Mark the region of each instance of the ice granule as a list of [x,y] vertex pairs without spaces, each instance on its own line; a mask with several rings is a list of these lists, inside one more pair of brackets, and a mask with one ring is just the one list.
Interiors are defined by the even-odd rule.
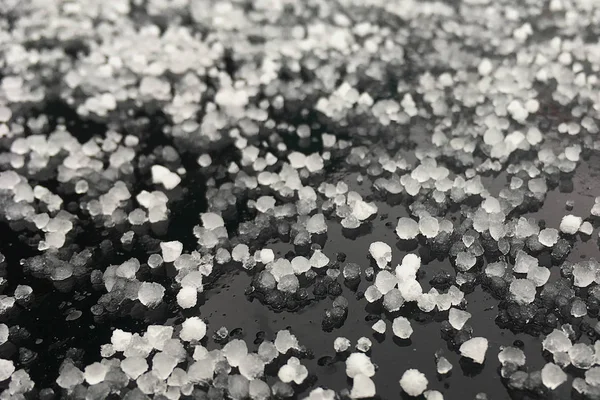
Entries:
[[571,235],[573,235],[577,233],[583,221],[581,217],[575,216],[570,214],[563,217],[560,223],[559,228],[561,232]]
[[130,379],[136,379],[148,370],[148,364],[145,358],[139,357],[126,357],[121,363],[121,368]]
[[452,327],[457,330],[461,330],[466,322],[467,320],[471,318],[471,313],[455,308],[451,308],[449,311],[449,322]]
[[237,367],[241,361],[248,353],[248,349],[246,343],[242,340],[238,339],[234,339],[226,344],[223,348],[223,353],[227,360],[230,365],[234,367]]
[[1,345],[7,342],[9,338],[9,329],[7,325],[3,323],[0,323],[0,345]]
[[398,283],[398,288],[401,294],[405,301],[409,302],[413,301],[417,301],[423,293],[422,288],[419,282],[414,279],[409,279]]
[[401,217],[398,221],[396,229],[396,233],[400,239],[407,240],[414,239],[419,233],[419,223],[410,218],[406,217]]
[[457,254],[457,256],[455,262],[456,266],[459,271],[467,271],[474,267],[477,261],[477,258],[471,254],[467,252],[462,251]]
[[426,216],[420,217],[419,224],[419,229],[421,234],[427,238],[433,238],[438,235],[439,231],[439,224],[437,219],[431,216]]
[[159,352],[154,355],[152,362],[152,370],[157,377],[164,380],[168,378],[178,363],[176,358],[164,352]]
[[360,279],[361,272],[361,268],[358,264],[354,263],[346,263],[343,267],[342,271],[342,275],[343,275],[345,280],[350,281],[356,281]]
[[594,229],[592,224],[588,221],[584,221],[581,225],[578,231],[585,235],[589,236],[592,235]]
[[295,274],[299,275],[306,272],[311,269],[311,265],[309,260],[305,257],[301,256],[295,256],[291,261],[291,265],[293,270]]
[[459,351],[461,355],[472,360],[476,363],[483,364],[488,347],[488,339],[481,337],[475,337],[461,344]]
[[291,293],[295,293],[298,289],[300,284],[298,278],[293,274],[289,274],[280,278],[280,279],[277,285],[277,289],[282,292]]
[[250,381],[249,386],[249,397],[253,400],[268,400],[271,395],[271,390],[268,384],[263,381],[259,379],[255,379]]
[[158,283],[147,282],[143,282],[140,286],[138,292],[138,298],[141,303],[149,308],[153,308],[161,303],[164,295],[165,290],[163,286]]
[[333,390],[320,388],[313,389],[309,394],[304,400],[335,400],[336,396],[336,394]]
[[526,358],[524,353],[521,349],[514,347],[511,346],[502,348],[498,355],[498,359],[502,365],[509,363],[514,365],[521,366],[525,365]]
[[399,310],[402,306],[404,302],[404,298],[403,298],[401,293],[398,289],[394,288],[385,294],[383,301],[383,305],[386,310],[390,312],[394,312]]
[[355,399],[370,398],[376,396],[376,388],[374,382],[367,376],[359,374],[354,377],[352,389],[350,393],[350,398]]
[[194,307],[197,303],[197,289],[191,286],[183,286],[179,291],[176,298],[178,304],[181,308],[186,309]]
[[495,262],[487,265],[485,269],[485,273],[487,276],[494,277],[500,277],[504,276],[506,268],[506,267],[505,263],[501,262]]
[[343,352],[347,350],[351,347],[351,343],[350,340],[344,337],[337,337],[334,341],[334,350],[338,353]]
[[263,375],[265,362],[256,354],[252,353],[248,353],[240,361],[238,366],[240,374],[245,377],[249,380],[255,379]]
[[281,367],[278,373],[278,377],[281,381],[285,383],[294,382],[301,385],[308,375],[308,371],[306,367],[304,367],[296,357],[291,357],[286,364]]
[[94,363],[89,365],[85,368],[84,373],[84,377],[87,383],[91,385],[94,385],[103,381],[109,368],[105,365],[98,362]]
[[310,264],[312,268],[316,268],[318,269],[327,266],[330,260],[329,259],[321,250],[315,250],[310,259]]
[[363,353],[352,353],[346,361],[346,373],[348,377],[353,378],[360,374],[364,375],[368,377],[372,377],[375,373],[375,368],[371,361],[369,357]]
[[300,346],[299,346],[297,338],[293,335],[287,330],[280,330],[277,334],[274,343],[277,349],[281,354],[285,354],[288,350],[293,349],[300,350]]
[[378,211],[377,207],[372,203],[368,203],[361,200],[356,200],[352,205],[352,214],[358,221],[362,221],[366,220]]
[[149,325],[144,336],[147,340],[150,345],[155,349],[162,351],[166,342],[172,338],[173,331],[173,327],[169,326],[155,325]]
[[177,174],[172,172],[167,168],[163,166],[159,165],[153,165],[151,169],[153,183],[159,183],[163,185],[165,189],[169,190],[173,189],[178,186],[182,179]]
[[130,344],[133,335],[131,333],[118,329],[112,332],[111,342],[115,351],[120,352],[125,351]]
[[541,230],[539,234],[538,235],[538,239],[541,244],[547,247],[551,247],[555,245],[557,242],[559,237],[558,230],[557,230],[553,228],[546,228],[542,230]]
[[541,376],[543,385],[551,390],[555,389],[567,380],[567,376],[565,372],[559,367],[553,363],[548,363],[541,369]]
[[272,342],[268,341],[263,341],[259,346],[258,350],[258,354],[264,362],[268,364],[274,360],[278,357],[279,353],[276,347]]
[[444,357],[442,356],[437,360],[436,369],[437,369],[437,373],[442,375],[446,374],[451,371],[453,367],[451,363]]
[[540,287],[546,284],[551,274],[549,269],[545,267],[537,266],[531,266],[527,274],[527,279],[533,282],[535,286]]
[[392,328],[394,335],[402,339],[408,339],[412,335],[413,331],[412,327],[408,319],[402,316],[398,316],[400,317],[395,318],[392,325]]
[[580,299],[575,299],[572,304],[571,307],[571,315],[572,315],[577,318],[587,315],[587,307],[585,303]]
[[315,214],[307,221],[306,228],[309,233],[314,234],[322,234],[327,232],[327,226],[325,218],[323,214]]
[[425,400],[444,400],[443,394],[440,392],[436,390],[428,390],[424,392],[423,395],[425,398]]
[[190,317],[185,320],[182,324],[182,328],[180,334],[180,339],[187,342],[194,341],[200,341],[206,334],[206,326],[205,322],[198,317]]
[[381,294],[385,295],[387,293],[391,290],[397,285],[398,281],[395,275],[390,272],[386,270],[381,270],[377,275],[375,281],[375,285]]
[[274,197],[270,196],[261,196],[256,200],[256,204],[255,206],[258,212],[265,213],[275,208],[276,201]]
[[357,342],[356,347],[357,350],[365,353],[369,351],[372,345],[372,344],[371,340],[365,337],[360,337]]
[[162,252],[162,257],[165,262],[174,262],[181,255],[183,248],[183,244],[178,241],[171,241],[169,242],[161,242],[160,245]]
[[202,213],[201,216],[203,227],[209,230],[213,230],[225,226],[224,221],[222,217],[218,214],[213,212],[208,212],[206,213]]
[[368,286],[364,293],[365,299],[370,303],[372,303],[380,299],[383,295],[375,285]]
[[548,351],[554,354],[561,352],[567,352],[572,346],[571,340],[568,337],[562,330],[555,330],[546,336],[542,343],[543,349]]
[[584,343],[577,343],[572,346],[568,351],[569,357],[573,366],[580,369],[589,369],[595,362],[595,352],[593,347]]
[[600,386],[600,367],[592,367],[592,368],[586,371],[585,374],[585,380],[589,385],[596,386]]
[[[56,382],[60,387],[68,390],[84,382],[84,374],[69,361],[66,361],[61,368],[59,376]],[[3,359],[0,359],[0,381],[3,381],[9,378],[15,370],[14,366],[12,361]]]
[[427,379],[423,373],[416,369],[409,369],[404,372],[399,382],[401,387],[404,392],[410,396],[415,397],[420,396],[427,389],[428,383]]
[[525,252],[521,250],[519,250],[516,255],[515,261],[515,265],[513,271],[517,273],[522,273],[526,274],[531,267],[538,267],[538,260],[535,258],[529,255]]
[[391,247],[387,244],[381,241],[377,241],[370,244],[369,248],[369,252],[371,256],[376,262],[379,268],[384,268],[388,265],[392,258],[392,252]]
[[381,320],[379,320],[372,325],[372,329],[376,332],[380,334],[384,334],[386,330],[386,325],[385,321]]
[[509,289],[512,299],[521,304],[529,304],[533,302],[535,298],[536,294],[536,288],[534,282],[527,279],[516,279],[511,282]]
[[577,287],[586,287],[593,283],[596,279],[599,270],[598,263],[594,260],[590,260],[586,261],[582,261],[574,265],[573,268],[574,285]]

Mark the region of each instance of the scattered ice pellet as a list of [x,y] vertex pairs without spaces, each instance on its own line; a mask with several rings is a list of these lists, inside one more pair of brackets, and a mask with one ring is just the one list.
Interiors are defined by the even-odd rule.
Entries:
[[395,318],[392,325],[392,328],[394,335],[402,339],[408,339],[412,335],[413,331],[412,327],[408,319],[402,316],[398,316],[400,317]]
[[471,318],[471,313],[452,307],[449,311],[449,322],[455,330],[461,330],[466,322]]
[[560,367],[552,363],[548,363],[542,368],[541,373],[542,383],[551,390],[555,389],[567,380],[567,376]]
[[583,222],[582,218],[577,216],[571,215],[567,215],[562,218],[560,225],[560,231],[567,234],[572,235],[576,234],[579,230]]
[[392,258],[392,252],[391,247],[387,244],[381,241],[377,241],[370,244],[369,248],[369,252],[371,256],[376,262],[379,268],[384,268],[388,265]]
[[334,340],[334,350],[338,353],[343,352],[347,350],[351,347],[351,343],[349,339],[343,337],[339,337]]
[[376,396],[376,388],[374,383],[369,377],[362,374],[359,374],[354,377],[352,389],[350,393],[350,397],[354,399],[369,398]]
[[346,362],[346,373],[348,377],[353,378],[359,375],[364,375],[368,377],[372,377],[375,373],[375,368],[371,361],[369,357],[363,353],[351,353]]
[[205,322],[198,317],[191,317],[182,322],[182,328],[180,334],[181,340],[186,341],[200,341],[206,334],[206,326]]
[[419,227],[419,223],[410,218],[405,217],[401,217],[398,221],[396,229],[396,233],[400,239],[407,240],[414,239],[418,235],[420,231]]
[[410,396],[415,397],[420,396],[427,389],[428,383],[427,379],[423,373],[416,369],[409,369],[405,371],[400,380],[400,385],[403,391]]
[[165,189],[169,190],[173,189],[178,186],[182,179],[177,174],[172,172],[167,168],[163,166],[159,165],[153,165],[151,169],[153,183],[159,183],[163,185]]
[[386,325],[385,321],[381,320],[378,320],[377,322],[372,325],[372,329],[376,332],[380,334],[384,334],[386,330]]
[[183,244],[178,241],[172,241],[168,242],[161,242],[160,246],[162,251],[162,257],[164,261],[168,263],[173,262],[181,255],[183,248]]
[[461,344],[459,351],[462,356],[470,359],[479,364],[483,364],[488,347],[488,340],[484,338],[480,337],[475,337]]
[[535,298],[536,294],[536,288],[535,283],[528,279],[516,279],[511,282],[510,287],[510,293],[512,298],[517,302],[523,304],[528,304],[533,302]]

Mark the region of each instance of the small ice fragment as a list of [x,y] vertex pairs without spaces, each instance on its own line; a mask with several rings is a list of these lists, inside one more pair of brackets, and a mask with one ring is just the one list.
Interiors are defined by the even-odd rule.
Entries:
[[454,329],[458,330],[462,329],[467,320],[471,318],[471,313],[452,307],[449,311],[449,322]]
[[182,322],[182,328],[180,334],[180,339],[187,342],[194,341],[200,341],[206,334],[206,324],[198,317],[191,317]]
[[338,353],[343,352],[349,349],[351,345],[351,344],[350,340],[344,337],[337,337],[334,341],[334,350]]
[[444,375],[451,371],[453,367],[452,364],[444,357],[442,356],[438,358],[436,369],[437,367],[437,373],[443,375]]
[[163,166],[159,165],[154,165],[151,167],[152,179],[153,183],[159,183],[163,185],[165,189],[169,190],[173,189],[178,186],[181,181],[181,179],[178,174],[172,172],[167,168]]
[[138,292],[138,298],[141,303],[149,308],[153,308],[161,303],[164,295],[165,289],[163,286],[158,283],[148,282],[143,282],[140,286]]
[[352,353],[346,361],[346,373],[348,377],[353,378],[358,375],[362,374],[368,377],[372,377],[375,373],[375,368],[371,361],[369,357],[363,353]]
[[546,350],[553,354],[561,352],[567,352],[572,346],[571,340],[568,337],[564,331],[556,329],[545,337],[542,343],[544,350]]
[[309,233],[314,234],[321,234],[327,232],[327,225],[323,214],[314,214],[307,222],[306,228]]
[[573,235],[577,233],[583,221],[581,217],[575,216],[570,214],[563,217],[560,223],[559,228],[561,232],[571,235]]
[[162,252],[162,257],[165,262],[174,262],[181,255],[183,248],[183,244],[178,241],[171,241],[169,242],[161,242],[160,245]]
[[371,243],[369,247],[369,252],[372,257],[376,262],[379,268],[384,268],[388,265],[392,258],[392,252],[391,247],[387,244],[380,241]]
[[353,385],[352,389],[350,393],[350,397],[354,399],[369,398],[376,396],[376,388],[374,382],[367,376],[359,374],[354,377]]
[[538,239],[541,244],[547,247],[551,247],[555,245],[557,242],[559,237],[558,232],[559,231],[553,228],[546,228],[542,230],[541,230],[539,234],[538,235]]
[[412,327],[408,319],[402,316],[398,316],[400,317],[395,318],[392,325],[392,328],[394,335],[402,339],[408,339],[412,335],[413,331]]
[[356,349],[360,351],[365,353],[369,351],[372,345],[372,344],[371,340],[365,337],[360,337],[357,342]]
[[419,221],[419,229],[422,235],[428,238],[433,238],[438,235],[439,231],[439,224],[437,219],[431,216],[426,216],[422,217]]
[[385,321],[381,320],[378,320],[377,322],[372,325],[372,329],[376,332],[380,334],[384,334],[386,330],[386,325]]
[[410,218],[405,217],[401,217],[398,221],[396,229],[396,233],[400,239],[404,240],[408,240],[413,239],[418,235],[419,231],[419,223]]
[[423,373],[416,369],[407,369],[402,376],[399,383],[403,391],[410,396],[415,397],[420,396],[427,389],[428,381]]
[[462,356],[468,358],[472,359],[476,363],[483,364],[488,346],[488,339],[481,337],[474,337],[461,345],[459,350]]
[[533,302],[535,298],[536,294],[536,288],[534,282],[528,279],[516,279],[511,282],[509,290],[512,298],[517,302],[521,304],[529,304]]
[[502,348],[498,355],[498,358],[501,364],[504,365],[508,363],[513,364],[517,366],[521,366],[525,365],[526,359],[524,352],[520,349],[512,346]]
[[542,383],[551,390],[555,389],[567,380],[567,376],[560,367],[553,363],[548,363],[542,368],[541,373]]

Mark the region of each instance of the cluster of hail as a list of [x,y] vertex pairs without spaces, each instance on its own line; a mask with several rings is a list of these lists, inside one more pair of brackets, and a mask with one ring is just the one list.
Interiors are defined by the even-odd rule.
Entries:
[[[379,345],[364,336],[355,344],[340,336],[331,345],[344,363],[350,387],[336,392],[313,378],[304,361],[312,351],[300,344],[293,327],[260,340],[256,349],[200,314],[202,298],[226,268],[233,267],[253,276],[245,294],[265,304],[265,312],[299,309],[326,299],[333,301],[321,323],[329,332],[345,324],[351,300],[382,310],[372,326],[375,335],[384,335],[388,326],[399,340],[410,339],[415,323],[406,309],[443,319],[440,330],[452,349],[476,365],[490,360],[488,339],[470,324],[468,294],[478,285],[498,298],[497,324],[540,336],[540,349],[548,363],[539,371],[527,367],[525,352],[516,345],[499,349],[499,372],[507,388],[545,396],[565,384],[584,397],[600,399],[600,263],[593,259],[567,260],[577,242],[592,236],[600,221],[600,196],[586,215],[565,215],[557,227],[535,219],[529,212],[543,206],[548,193],[570,182],[577,167],[599,150],[600,71],[600,4],[592,0],[337,1],[303,0],[141,0],[122,1],[0,0],[0,222],[4,233],[0,266],[0,399],[53,398],[94,399],[230,399],[306,398],[313,400],[374,397],[377,392],[373,376],[385,373],[407,395],[439,400],[444,393],[430,389],[426,375],[399,360],[396,371],[379,371],[369,356]],[[90,312],[100,325],[125,316],[169,315],[132,333],[118,328],[93,355],[68,351],[50,386],[37,383],[29,368],[36,355],[25,345],[35,339],[17,322],[19,314],[36,312],[39,281],[49,283],[60,293],[71,293],[75,305],[84,291],[98,299],[90,308],[70,311],[68,321]],[[336,225],[349,237],[365,236],[385,205],[408,211],[397,220],[395,242],[373,241],[366,255],[372,261],[346,259],[342,251],[329,245],[326,232]],[[427,290],[421,277],[428,265],[414,252],[395,260],[393,245],[409,242],[450,261],[454,272],[438,273]],[[191,203],[197,206],[185,233],[171,227]],[[454,367],[446,357],[433,349],[438,375],[445,376]],[[293,250],[284,255],[273,250],[273,243],[288,243]],[[492,187],[490,177],[502,176],[506,183],[499,191]],[[29,251],[14,256],[8,250],[16,242]]]

